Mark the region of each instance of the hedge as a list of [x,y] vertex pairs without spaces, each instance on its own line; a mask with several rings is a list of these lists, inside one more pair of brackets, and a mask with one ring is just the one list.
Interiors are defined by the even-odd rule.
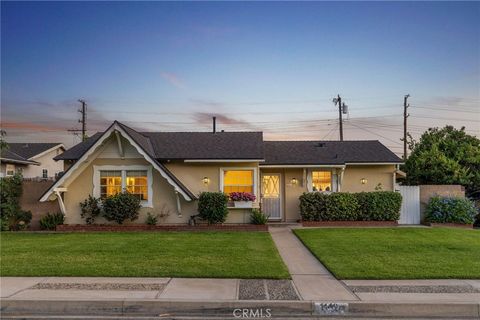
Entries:
[[227,205],[229,199],[227,195],[221,192],[202,192],[199,197],[198,208],[199,216],[210,224],[214,224],[221,223],[225,222],[228,214],[228,210]]
[[427,222],[440,223],[448,223],[471,224],[474,222],[477,211],[473,202],[465,198],[443,197],[436,196],[431,198],[426,208],[425,215],[425,219]]
[[378,191],[376,192],[346,193],[332,193],[328,194],[315,192],[305,193],[300,196],[300,211],[303,221],[395,221],[399,219],[402,200],[401,196],[398,192],[384,191]]

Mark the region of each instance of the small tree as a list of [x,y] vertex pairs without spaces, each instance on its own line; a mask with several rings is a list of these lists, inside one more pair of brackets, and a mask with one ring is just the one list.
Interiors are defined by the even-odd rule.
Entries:
[[204,192],[200,194],[198,204],[198,208],[199,216],[210,224],[222,223],[225,221],[228,214],[228,210],[227,206],[228,200],[228,196],[221,192]]
[[107,220],[116,222],[121,225],[125,220],[129,219],[131,222],[137,219],[139,215],[139,211],[141,207],[140,203],[140,199],[138,197],[127,192],[123,192],[110,196],[103,200],[103,215]]
[[404,169],[406,173],[406,184],[414,185],[423,184],[459,184],[465,186],[467,195],[474,198],[480,198],[480,140],[473,136],[467,134],[463,126],[459,131],[452,126],[447,126],[441,129],[437,128],[430,129],[423,134],[418,142],[412,142],[412,152],[405,163]]
[[2,230],[8,230],[10,227],[11,221],[21,210],[19,202],[20,198],[22,194],[22,175],[18,173],[11,177],[5,177],[0,179],[0,222]]

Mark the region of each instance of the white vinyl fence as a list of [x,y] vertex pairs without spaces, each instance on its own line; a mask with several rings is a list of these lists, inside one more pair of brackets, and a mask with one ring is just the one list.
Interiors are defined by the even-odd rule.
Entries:
[[398,190],[402,196],[402,203],[400,217],[398,221],[399,224],[420,224],[420,186],[397,186],[395,190]]

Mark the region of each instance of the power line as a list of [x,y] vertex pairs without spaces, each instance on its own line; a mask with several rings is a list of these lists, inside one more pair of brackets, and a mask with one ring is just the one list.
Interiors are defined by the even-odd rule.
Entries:
[[409,94],[408,94],[404,96],[404,104],[403,102],[404,109],[403,120],[404,124],[403,139],[404,153],[403,158],[405,162],[407,158],[407,119],[409,116],[408,112],[407,114],[407,110],[410,106],[407,102],[407,101],[410,96]]

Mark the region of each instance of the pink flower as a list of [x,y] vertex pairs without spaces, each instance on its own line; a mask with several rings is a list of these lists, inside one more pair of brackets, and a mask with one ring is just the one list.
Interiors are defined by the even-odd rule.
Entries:
[[233,201],[255,201],[256,197],[254,194],[246,192],[233,192],[229,194],[230,199]]

